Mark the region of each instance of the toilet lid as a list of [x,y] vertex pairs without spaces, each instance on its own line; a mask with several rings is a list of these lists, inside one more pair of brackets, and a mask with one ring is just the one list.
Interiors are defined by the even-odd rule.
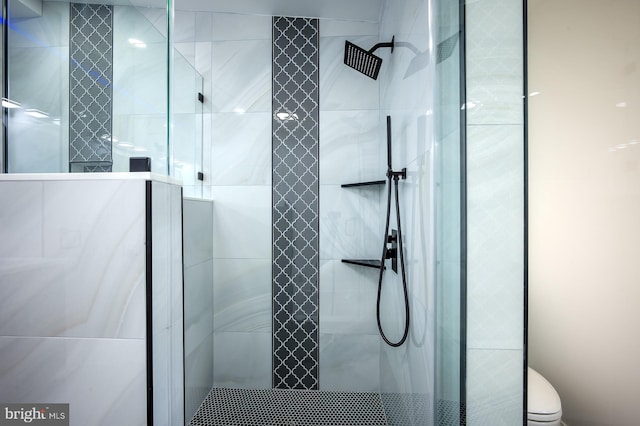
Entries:
[[528,372],[527,400],[528,410],[528,419],[545,422],[549,422],[560,419],[562,415],[562,411],[560,398],[558,394],[551,384],[541,375],[533,369],[529,367]]

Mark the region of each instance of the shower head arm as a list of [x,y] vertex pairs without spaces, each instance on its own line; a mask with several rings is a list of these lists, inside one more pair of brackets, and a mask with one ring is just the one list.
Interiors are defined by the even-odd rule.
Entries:
[[393,53],[395,36],[393,36],[391,42],[388,42],[378,43],[371,48],[368,52],[368,53],[372,53],[376,51],[379,48],[383,48],[387,47],[391,48],[391,52]]

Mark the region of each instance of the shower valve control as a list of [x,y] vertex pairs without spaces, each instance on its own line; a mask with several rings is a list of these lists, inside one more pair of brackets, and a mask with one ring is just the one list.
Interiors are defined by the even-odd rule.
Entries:
[[387,248],[385,256],[386,259],[391,259],[392,265],[392,270],[397,273],[398,265],[398,241],[397,230],[392,230],[392,234],[387,236],[387,244],[390,244],[391,246]]

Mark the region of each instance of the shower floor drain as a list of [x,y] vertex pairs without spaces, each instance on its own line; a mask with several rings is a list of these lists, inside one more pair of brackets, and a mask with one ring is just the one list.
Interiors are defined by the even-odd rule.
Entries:
[[372,393],[312,391],[271,389],[261,390],[214,388],[210,391],[188,426],[193,426],[307,426],[386,426],[387,424],[379,394]]

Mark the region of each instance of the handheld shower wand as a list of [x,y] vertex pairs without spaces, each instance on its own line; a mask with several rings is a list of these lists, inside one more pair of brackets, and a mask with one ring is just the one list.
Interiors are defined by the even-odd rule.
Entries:
[[[398,183],[400,179],[406,179],[406,167],[399,171],[393,171],[392,166],[391,137],[391,117],[387,115],[387,172],[388,184],[387,211],[383,246],[379,274],[377,298],[376,311],[377,323],[380,335],[387,344],[393,347],[400,347],[406,340],[408,335],[410,322],[410,314],[408,292],[404,261],[402,232],[400,215]],[[403,335],[399,341],[395,342],[390,341],[386,336],[382,328],[380,312],[382,284],[385,267],[385,260],[391,258],[395,258],[400,257],[402,284],[404,294],[405,316],[405,323]],[[391,202],[392,180],[395,184],[395,203],[396,207],[397,235],[389,235],[389,231],[391,208]],[[388,248],[387,244],[392,244],[392,248]]]

